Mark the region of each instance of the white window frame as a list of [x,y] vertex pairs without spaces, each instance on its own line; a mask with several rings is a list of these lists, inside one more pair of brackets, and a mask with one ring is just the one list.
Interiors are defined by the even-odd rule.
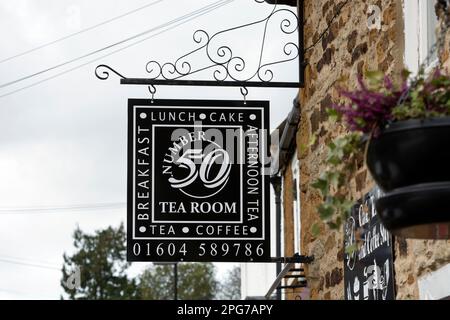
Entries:
[[[405,35],[405,54],[404,59],[406,68],[411,72],[414,77],[419,71],[419,66],[426,58],[430,48],[428,32],[429,26],[429,10],[434,10],[435,1],[431,0],[403,0],[404,21]],[[436,58],[427,65],[425,69],[426,74],[430,72],[438,63],[438,59]]]
[[[297,150],[291,158],[291,170],[293,185],[294,190],[291,190],[296,196],[292,198],[292,206],[293,222],[294,248],[294,253],[302,254],[301,251],[301,220],[300,213],[301,215],[300,194],[300,170],[299,161],[297,157]],[[292,278],[293,279],[285,280],[287,285],[292,285],[296,281]],[[282,294],[283,301],[286,297],[287,292],[283,291]],[[302,264],[295,264],[295,268],[300,268]],[[284,231],[284,219],[283,217],[283,233]],[[284,241],[282,241],[283,245],[283,253],[284,251]],[[284,214],[282,216],[284,217]]]
[[442,299],[450,296],[450,289],[448,285],[448,280],[450,276],[450,263],[445,265],[445,266],[418,279],[419,297],[422,300],[433,300]]
[[301,253],[301,225],[300,216],[301,212],[300,205],[300,174],[299,161],[297,157],[297,151],[294,155],[291,162],[292,176],[294,184],[293,186],[296,197],[297,198],[293,198],[293,217],[294,223],[293,228],[294,228],[293,232],[294,236],[294,253]]

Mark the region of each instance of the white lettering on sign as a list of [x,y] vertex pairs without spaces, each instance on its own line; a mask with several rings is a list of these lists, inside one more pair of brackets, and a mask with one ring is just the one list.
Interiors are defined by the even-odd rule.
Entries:
[[225,225],[198,225],[195,229],[197,235],[201,236],[204,235],[213,236],[211,235],[218,236],[230,236],[228,235],[238,236],[249,235],[248,230],[248,226],[244,225],[235,225],[233,226],[229,225],[223,226]]
[[137,136],[136,140],[137,144],[136,148],[137,150],[137,159],[136,175],[139,180],[136,184],[136,198],[137,220],[142,221],[149,220],[148,210],[150,210],[150,197],[151,193],[150,170],[148,167],[150,163],[151,145],[151,141],[148,135],[150,129],[138,125],[137,130]]
[[232,203],[224,202],[225,203],[217,202],[212,203],[208,202],[191,202],[186,205],[182,202],[159,202],[159,208],[161,211],[161,213],[169,214],[188,213],[216,214],[227,213],[237,213],[236,201]]
[[164,225],[150,225],[149,228],[150,233],[153,235],[174,235],[175,233],[174,227],[171,225],[168,226]]
[[[182,111],[174,112],[163,112],[150,112],[150,120],[155,122],[160,121],[169,123],[174,122],[194,122],[195,120],[200,118],[198,112],[186,112]],[[235,123],[244,123],[244,114],[241,112],[225,112],[215,111],[209,113],[207,119],[203,119],[215,123],[228,123],[230,122]]]
[[369,300],[369,293],[372,293],[372,300],[386,300],[388,291],[388,284],[391,279],[390,262],[388,258],[383,265],[378,265],[374,259],[372,264],[368,266],[364,267],[363,274],[362,293],[361,290],[361,285],[360,281],[356,275],[353,281],[351,280],[348,282],[346,296],[347,300]]
[[346,253],[344,259],[344,269],[345,293],[346,299],[353,300],[379,300],[394,299],[393,274],[393,261],[391,236],[379,220],[376,211],[375,202],[379,195],[378,188],[365,195],[352,209],[351,214],[345,225],[345,229],[344,245],[346,249]]
[[[258,195],[260,188],[260,182],[261,172],[259,168],[259,137],[258,128],[253,126],[249,126],[247,131],[245,132],[245,136],[248,137],[247,146],[246,144],[247,152],[247,171],[246,190],[249,195]],[[246,211],[248,221],[256,220],[260,218],[260,203],[258,199],[254,201],[248,201],[247,213]]]
[[361,259],[365,258],[368,255],[384,244],[387,244],[387,246],[391,246],[390,240],[390,236],[388,232],[382,224],[377,224],[372,227],[372,230],[370,230],[364,234],[361,248],[359,249],[358,258]]
[[[178,138],[169,149],[165,155],[163,161],[163,175],[170,175],[168,180],[172,188],[178,189],[187,195],[193,198],[202,199],[212,197],[222,190],[228,182],[231,171],[232,165],[228,152],[220,147],[217,143],[210,141],[205,138],[205,131],[199,131],[191,132]],[[198,148],[194,148],[184,149],[185,146],[199,141],[203,141],[208,143],[205,147],[200,144]],[[183,176],[175,176],[174,171],[179,168],[185,169]],[[202,188],[200,189],[197,182],[200,181]],[[219,170],[212,170],[217,166]],[[197,184],[194,188],[190,186]],[[197,166],[198,162],[201,166]]]

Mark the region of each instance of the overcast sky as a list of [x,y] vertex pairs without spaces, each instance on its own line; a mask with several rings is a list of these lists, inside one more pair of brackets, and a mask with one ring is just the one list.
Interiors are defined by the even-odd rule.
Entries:
[[[140,86],[120,86],[117,76],[105,81],[98,80],[93,73],[99,63],[109,64],[127,77],[145,77],[145,65],[148,60],[172,61],[196,47],[191,36],[196,29],[204,29],[211,34],[227,28],[261,19],[272,10],[272,6],[249,0],[235,0],[205,15],[158,35],[153,32],[133,41],[156,35],[150,39],[55,78],[24,90],[0,98],[0,299],[58,299],[62,292],[60,283],[63,252],[72,252],[72,233],[78,223],[85,232],[125,222],[126,180],[127,98],[149,98],[147,88]],[[130,1],[46,0],[0,0],[0,61],[7,58],[92,26],[153,2],[154,5],[102,26],[14,59],[0,63],[0,85],[65,62],[158,26],[218,1],[214,0],[134,0]],[[245,57],[249,69],[258,62],[259,42],[264,26],[260,24],[217,39]],[[238,88],[157,87],[156,98],[193,99],[242,99]],[[288,114],[298,89],[249,89],[248,99],[271,101],[271,127],[276,127]],[[1,96],[43,80],[126,46],[130,41],[37,76],[0,89]],[[274,29],[268,29],[265,59],[285,59],[277,21]],[[274,68],[276,81],[297,81],[297,64],[295,62],[278,69]],[[208,62],[205,56],[197,55],[191,60],[197,67]],[[218,264],[221,275],[231,264]],[[94,207],[105,204],[112,207],[102,211]],[[21,209],[54,209],[60,207],[67,209],[34,211]],[[90,207],[80,210],[66,210],[74,206]],[[201,74],[202,79],[211,79],[211,73]],[[141,263],[134,267],[136,273],[145,265]]]

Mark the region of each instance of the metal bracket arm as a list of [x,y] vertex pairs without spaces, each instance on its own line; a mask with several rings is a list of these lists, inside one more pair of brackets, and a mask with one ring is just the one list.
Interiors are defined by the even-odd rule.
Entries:
[[271,258],[271,262],[280,262],[285,264],[290,263],[304,263],[308,264],[314,261],[314,256],[310,256],[300,255],[297,254],[292,257],[275,257]]

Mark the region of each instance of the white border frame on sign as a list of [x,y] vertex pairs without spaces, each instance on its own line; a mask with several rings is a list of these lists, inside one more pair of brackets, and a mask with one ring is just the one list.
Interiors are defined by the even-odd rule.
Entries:
[[[265,216],[266,214],[264,205],[266,196],[265,191],[265,179],[262,179],[262,217],[261,215],[262,223],[262,236],[257,238],[248,237],[244,238],[228,237],[230,238],[216,237],[198,237],[194,238],[190,237],[163,237],[165,238],[157,237],[136,237],[135,222],[136,215],[135,208],[135,185],[136,167],[134,159],[136,152],[136,108],[153,109],[154,107],[146,105],[133,105],[133,173],[132,171],[133,179],[133,191],[132,226],[132,233],[133,237],[132,240],[209,240],[243,240],[241,241],[250,240],[250,241],[257,240],[265,240]],[[225,109],[240,110],[261,110],[261,129],[263,133],[266,129],[264,125],[265,114],[264,113],[264,108],[256,108],[234,107],[224,106]],[[212,109],[209,107],[201,106],[169,106],[173,109],[184,109],[188,108],[201,109]],[[262,134],[261,139],[262,144],[261,153],[264,157],[266,153],[265,134]],[[212,224],[215,222],[204,222]],[[165,106],[157,106],[161,108]],[[176,223],[175,221],[170,223]]]
[[[155,201],[154,200],[154,193],[152,193],[152,223],[181,223],[192,224],[199,223],[220,224],[218,223],[236,224],[243,223],[243,190],[241,187],[240,198],[240,217],[239,221],[195,221],[177,220],[176,222],[172,221],[156,220],[154,214]],[[152,189],[155,190],[155,186],[154,171],[155,167],[154,163],[155,155],[154,156],[155,148],[155,128],[160,127],[180,127],[180,125],[165,125],[153,125],[152,128]],[[236,128],[240,129],[243,134],[244,132],[243,127],[235,125],[202,125],[201,128]],[[241,148],[240,153],[241,157],[240,162],[240,178],[243,182],[243,165],[244,161],[243,156],[243,144],[241,144]],[[184,125],[181,127],[198,127],[198,125]]]

